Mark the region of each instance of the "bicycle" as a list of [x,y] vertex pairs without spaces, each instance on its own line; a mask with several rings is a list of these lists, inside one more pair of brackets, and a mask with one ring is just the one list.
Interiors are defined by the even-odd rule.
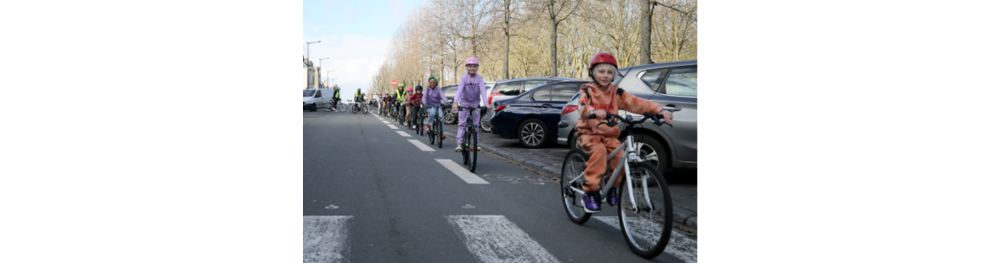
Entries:
[[348,105],[346,104],[350,103],[350,100],[348,100],[348,103],[345,103],[341,101],[338,101],[337,106],[337,112],[347,112],[348,110]]
[[425,128],[424,126],[425,120],[427,117],[427,113],[425,109],[421,106],[416,119],[416,131],[420,136],[424,136],[425,132]]
[[405,122],[405,120],[406,108],[404,103],[400,103],[398,106],[398,109],[397,120],[400,124],[404,124]]
[[443,123],[443,108],[438,105],[426,105],[427,108],[435,108],[435,117],[429,120],[430,124],[430,129],[426,132],[430,142],[432,146],[436,140],[438,148],[442,148],[442,137],[443,132],[440,127],[440,123]]
[[358,111],[360,111],[364,114],[367,114],[369,111],[368,106],[362,101],[363,102],[359,102],[351,104],[351,112],[356,115]]
[[[464,107],[459,105],[457,110],[468,110],[466,126],[462,144],[462,154],[464,158],[464,164],[468,166],[470,171],[474,173],[477,163],[477,138],[478,132],[474,124],[474,112],[477,108]],[[484,115],[486,108],[482,107],[480,115]]]
[[420,110],[422,107],[422,105],[418,105],[412,104],[410,115],[410,120],[407,124],[407,128],[414,131],[414,133],[419,134],[419,130],[418,132],[419,127],[417,125],[420,114]]
[[[624,176],[617,190],[620,228],[630,249],[638,256],[649,259],[660,255],[669,241],[673,224],[672,202],[669,189],[662,172],[636,155],[633,124],[640,124],[649,119],[656,125],[661,125],[664,121],[658,121],[659,114],[644,114],[640,120],[633,120],[632,115],[624,117],[607,112],[608,123],[600,123],[612,127],[618,124],[614,119],[618,119],[626,124],[624,131],[628,138],[605,159],[610,160],[617,155],[619,151],[626,150],[620,161],[623,169],[615,169],[607,164],[606,171],[612,170],[611,176],[607,171],[607,177],[602,179],[599,192],[602,203],[606,203],[607,191],[614,183],[620,171],[625,171]],[[582,197],[585,192],[583,188],[585,163],[589,156],[581,149],[572,149],[567,154],[563,165],[560,179],[564,206],[570,220],[579,225],[584,224],[592,215],[585,212]],[[595,114],[590,114],[588,118],[595,118]],[[677,110],[668,108],[673,112]]]

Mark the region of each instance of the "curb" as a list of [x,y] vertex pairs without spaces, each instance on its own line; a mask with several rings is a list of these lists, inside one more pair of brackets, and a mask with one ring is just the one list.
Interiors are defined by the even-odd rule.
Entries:
[[[513,164],[530,168],[538,171],[551,178],[557,178],[560,174],[560,168],[536,161],[526,159],[525,157],[496,148],[482,143],[477,144],[482,150],[507,159]],[[694,214],[686,212],[685,209],[675,206],[672,212],[676,221],[693,229],[697,229],[697,216]],[[448,135],[448,138],[456,138],[456,135],[446,131],[444,133]]]

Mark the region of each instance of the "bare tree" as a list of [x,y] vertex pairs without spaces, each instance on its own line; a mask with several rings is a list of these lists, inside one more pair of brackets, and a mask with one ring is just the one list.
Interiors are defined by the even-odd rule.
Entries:
[[554,77],[558,76],[557,45],[558,27],[562,21],[567,20],[577,9],[582,3],[582,1],[576,0],[546,0],[542,10],[546,11],[548,15],[547,18],[551,25],[550,40],[550,51],[551,71],[550,76]]

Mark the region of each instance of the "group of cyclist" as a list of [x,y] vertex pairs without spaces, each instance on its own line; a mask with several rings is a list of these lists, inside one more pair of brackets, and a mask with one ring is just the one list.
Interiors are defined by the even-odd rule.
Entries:
[[[672,113],[656,103],[631,95],[612,83],[618,71],[618,63],[613,55],[605,52],[594,55],[589,64],[588,73],[592,81],[579,88],[580,98],[578,104],[579,119],[576,126],[577,142],[581,149],[590,156],[586,163],[583,187],[585,193],[582,199],[587,213],[596,213],[600,211],[600,199],[598,192],[600,181],[606,174],[607,161],[610,167],[617,167],[619,159],[606,160],[608,154],[620,145],[618,127],[605,126],[607,113],[619,114],[619,110],[637,113],[644,112],[661,115],[666,123],[670,124],[673,117]],[[405,120],[410,121],[410,113],[417,113],[422,105],[437,106],[448,102],[442,91],[437,87],[437,79],[432,76],[428,79],[429,87],[424,94],[422,86],[417,85],[414,92],[413,87],[405,88],[405,84],[400,84],[395,92],[383,98],[383,105],[393,105],[393,111],[405,110]],[[467,72],[460,79],[452,105],[452,110],[458,111],[460,105],[472,108],[478,107],[481,101],[487,101],[483,76],[477,74],[480,62],[474,57],[469,57],[465,62]],[[469,111],[459,111],[457,141],[455,151],[460,152]],[[617,187],[622,178],[618,178],[607,193],[607,200],[610,206],[617,205]],[[428,120],[435,118],[436,114],[443,114],[431,106],[428,110]],[[479,126],[479,111],[471,111],[476,115],[472,117],[475,127]],[[486,104],[487,109],[491,110],[491,106]],[[617,156],[623,156],[621,151]]]
[[[334,91],[332,97],[331,108],[330,106],[329,110],[337,111],[338,102],[339,104],[341,100],[340,97],[340,88],[338,87],[333,87]],[[365,94],[362,93],[360,87],[355,94],[354,96],[354,100],[352,100],[356,103],[362,103],[366,101],[365,98]]]

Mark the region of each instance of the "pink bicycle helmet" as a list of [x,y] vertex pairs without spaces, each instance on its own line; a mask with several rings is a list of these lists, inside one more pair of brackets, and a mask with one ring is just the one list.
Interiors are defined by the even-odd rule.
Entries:
[[415,88],[411,87],[407,87],[406,91],[409,92],[413,92],[413,89]]
[[465,65],[476,64],[474,65],[479,65],[479,62],[477,58],[473,57],[470,57],[466,60]]

